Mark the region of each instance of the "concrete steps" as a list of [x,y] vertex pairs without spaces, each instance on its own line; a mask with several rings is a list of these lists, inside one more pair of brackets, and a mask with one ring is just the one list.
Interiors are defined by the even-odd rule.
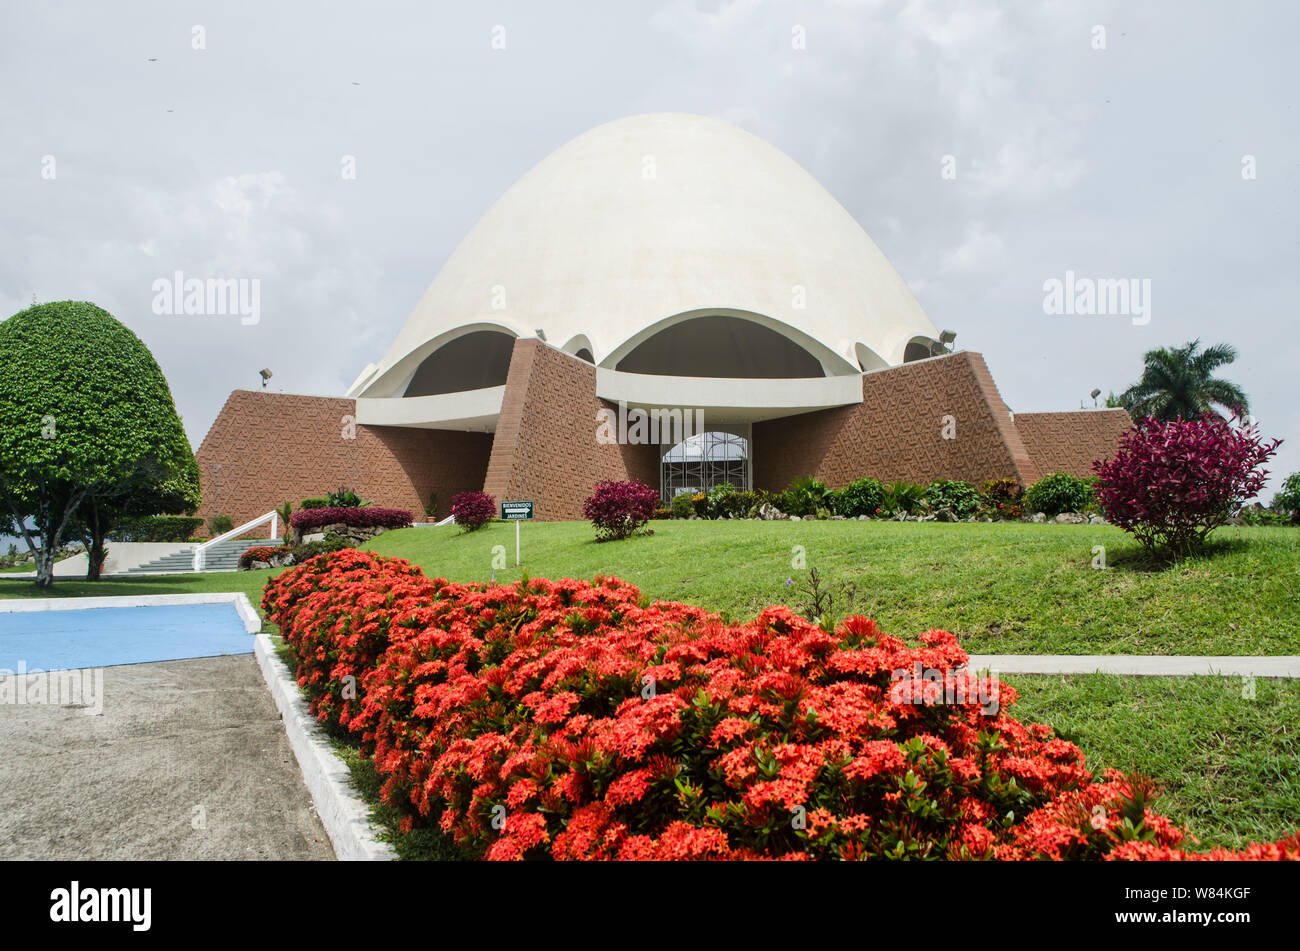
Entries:
[[[238,570],[238,558],[249,548],[262,546],[279,547],[282,542],[278,539],[248,539],[240,538],[222,542],[208,549],[205,554],[205,572]],[[170,554],[130,569],[124,574],[133,575],[176,573],[193,573],[193,557],[196,544],[181,551]]]

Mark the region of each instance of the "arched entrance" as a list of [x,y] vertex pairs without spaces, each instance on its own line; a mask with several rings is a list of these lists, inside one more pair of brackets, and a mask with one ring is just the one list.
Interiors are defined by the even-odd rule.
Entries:
[[716,486],[729,482],[738,492],[752,489],[751,444],[750,425],[744,425],[717,429],[695,434],[673,446],[661,455],[661,497],[665,503],[670,503],[675,496],[684,492],[707,492]]

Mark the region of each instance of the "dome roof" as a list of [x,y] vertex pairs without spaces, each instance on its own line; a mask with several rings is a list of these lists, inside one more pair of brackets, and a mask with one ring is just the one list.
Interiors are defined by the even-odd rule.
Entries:
[[472,229],[425,292],[382,361],[363,370],[349,395],[403,396],[424,359],[460,337],[491,330],[522,338],[542,330],[548,343],[611,368],[660,331],[698,316],[722,315],[759,324],[804,348],[828,376],[902,363],[908,341],[938,337],[935,328],[892,265],[847,211],[805,170],[775,147],[728,123],[696,115],[650,114],[616,120],[588,131],[551,154],[514,184]]

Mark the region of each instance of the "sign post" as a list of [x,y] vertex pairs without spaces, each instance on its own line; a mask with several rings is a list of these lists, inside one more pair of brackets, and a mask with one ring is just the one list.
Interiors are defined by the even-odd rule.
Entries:
[[522,520],[532,520],[534,516],[534,502],[530,501],[501,501],[501,519],[515,521],[516,527],[516,566],[520,566],[520,532],[519,525]]

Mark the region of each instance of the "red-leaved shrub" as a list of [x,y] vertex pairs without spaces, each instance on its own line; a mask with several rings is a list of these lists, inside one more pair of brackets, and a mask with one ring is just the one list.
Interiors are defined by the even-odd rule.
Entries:
[[599,540],[627,538],[643,526],[654,516],[660,493],[638,480],[624,481],[603,480],[595,485],[591,496],[584,501],[583,514],[595,525]]
[[[426,581],[407,563],[351,551],[320,557],[269,582],[264,605],[296,649],[309,655],[300,671],[319,713],[358,735],[382,778],[384,800],[407,814],[402,829],[435,824],[469,857],[586,859],[897,858],[1108,859],[1198,858],[1181,850],[1186,833],[1150,808],[1151,782],[1108,772],[1098,781],[1087,770],[1080,750],[1042,725],[1024,726],[1006,713],[1016,692],[963,669],[967,657],[950,634],[932,629],[912,648],[857,616],[830,634],[779,606],[736,626],[695,607],[674,603],[644,604],[636,588],[616,579],[527,581],[506,586]],[[1213,858],[1300,858],[1300,840],[1292,837]],[[359,675],[360,703],[341,700],[340,677]]]
[[1098,478],[1097,497],[1107,519],[1132,534],[1150,553],[1162,548],[1179,557],[1199,551],[1209,533],[1224,523],[1241,503],[1255,496],[1263,487],[1268,471],[1260,468],[1275,452],[1280,440],[1264,443],[1255,424],[1240,425],[1209,414],[1198,419],[1161,422],[1151,417],[1140,421],[1120,438],[1119,449],[1111,459],[1092,463]]
[[290,522],[294,528],[303,533],[332,524],[343,524],[351,527],[364,528],[377,527],[391,529],[407,527],[412,523],[412,513],[407,510],[374,506],[359,507],[342,507],[301,509],[290,516]]
[[480,491],[467,491],[458,494],[451,499],[451,513],[456,523],[466,531],[476,531],[496,516],[496,501],[494,496]]

